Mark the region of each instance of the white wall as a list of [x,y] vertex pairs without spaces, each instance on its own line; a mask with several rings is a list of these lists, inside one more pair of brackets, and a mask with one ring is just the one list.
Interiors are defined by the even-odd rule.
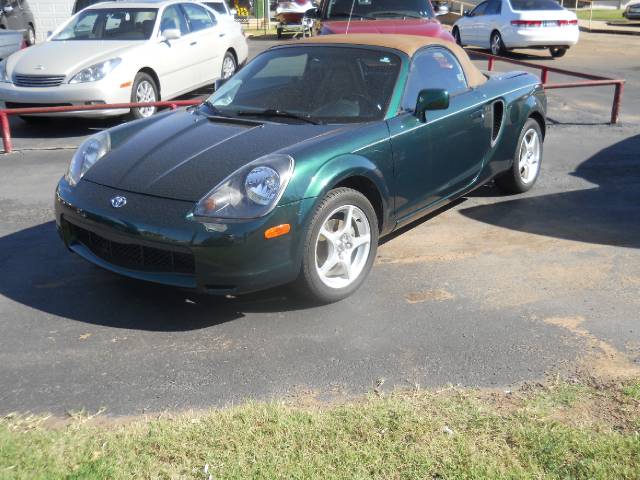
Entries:
[[48,31],[54,30],[71,16],[74,0],[27,0],[35,18],[37,40],[40,41],[44,40]]

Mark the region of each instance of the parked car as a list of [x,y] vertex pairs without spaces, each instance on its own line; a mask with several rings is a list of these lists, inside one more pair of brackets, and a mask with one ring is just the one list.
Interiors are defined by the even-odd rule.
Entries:
[[630,20],[636,20],[640,19],[640,1],[639,3],[629,4],[625,9],[623,13],[624,17]]
[[322,0],[318,9],[312,9],[306,14],[313,22],[312,30],[314,34],[364,33],[385,34],[403,34],[427,36],[452,41],[453,37],[438,21],[430,0],[368,0],[364,1],[342,0]]
[[0,29],[8,30],[21,31],[27,46],[35,45],[36,40],[36,26],[35,21],[27,0],[0,0]]
[[[171,0],[145,3],[120,1],[100,3],[81,11],[62,26],[45,42],[17,53],[0,63],[0,98],[9,107],[68,105],[89,105],[110,103],[147,102],[172,99],[187,92],[212,83],[217,79],[230,77],[247,58],[248,46],[240,26],[230,21],[222,21],[214,11],[197,3]],[[104,110],[68,113],[69,116],[104,116],[129,114],[134,118],[147,117],[156,112],[155,106],[125,110]]]
[[197,108],[166,113],[104,131],[88,139],[74,155],[68,171],[58,184],[55,203],[57,227],[67,248],[94,264],[129,277],[217,294],[237,294],[293,282],[319,302],[332,302],[350,295],[363,283],[374,262],[379,239],[493,179],[507,192],[526,192],[536,183],[542,161],[546,100],[539,78],[523,72],[505,73],[488,78],[475,67],[463,49],[451,42],[412,35],[324,35],[275,47],[259,55]]
[[490,49],[493,55],[500,55],[509,50],[520,48],[529,48],[548,49],[553,57],[562,57],[570,47],[576,44],[579,38],[579,29],[576,14],[560,6],[555,0],[486,0],[455,22],[452,32],[458,45],[473,45]]
[[291,1],[279,1],[275,10],[277,23],[277,35],[278,39],[282,38],[284,32],[288,32],[310,34],[313,23],[306,15],[307,12],[315,8],[311,0],[295,0]]
[[8,57],[8,56],[26,46],[25,41],[23,37],[23,33],[18,31],[0,30],[0,60]]

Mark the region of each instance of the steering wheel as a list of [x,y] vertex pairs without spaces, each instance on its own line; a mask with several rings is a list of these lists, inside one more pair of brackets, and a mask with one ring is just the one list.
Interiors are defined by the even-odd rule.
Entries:
[[366,116],[373,116],[379,113],[382,109],[371,98],[366,96],[362,94],[355,93],[340,98],[339,100],[356,101],[358,104],[361,110],[360,114]]

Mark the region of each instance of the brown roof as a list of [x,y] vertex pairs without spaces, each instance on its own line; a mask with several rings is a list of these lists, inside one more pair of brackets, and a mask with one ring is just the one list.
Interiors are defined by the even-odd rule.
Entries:
[[430,46],[441,46],[450,50],[458,59],[465,73],[469,87],[475,87],[484,83],[486,78],[471,61],[465,51],[460,47],[454,43],[436,38],[423,36],[391,34],[332,34],[302,39],[294,44],[345,44],[384,47],[401,51],[412,57],[419,49]]

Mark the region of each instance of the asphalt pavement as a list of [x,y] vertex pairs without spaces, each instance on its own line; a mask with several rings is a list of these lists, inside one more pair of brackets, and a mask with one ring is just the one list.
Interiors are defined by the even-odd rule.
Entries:
[[[551,375],[595,374],[604,376],[637,369],[640,350],[640,273],[640,179],[639,72],[633,63],[611,56],[615,40],[602,46],[596,37],[584,39],[584,50],[552,64],[573,65],[598,73],[628,77],[622,126],[605,126],[610,88],[578,96],[573,92],[550,98],[550,117],[542,175],[536,188],[522,196],[503,196],[489,184],[450,209],[410,227],[382,244],[370,279],[353,297],[333,305],[313,308],[292,296],[286,287],[238,298],[205,297],[122,278],[90,265],[65,249],[56,234],[52,213],[54,185],[65,170],[74,147],[92,129],[103,129],[109,123],[59,122],[37,129],[17,128],[17,152],[0,158],[0,414],[15,411],[63,413],[83,409],[123,415],[227,405],[253,399],[342,398],[371,391],[456,384],[507,389]],[[552,62],[535,51],[524,54],[537,62]]]

